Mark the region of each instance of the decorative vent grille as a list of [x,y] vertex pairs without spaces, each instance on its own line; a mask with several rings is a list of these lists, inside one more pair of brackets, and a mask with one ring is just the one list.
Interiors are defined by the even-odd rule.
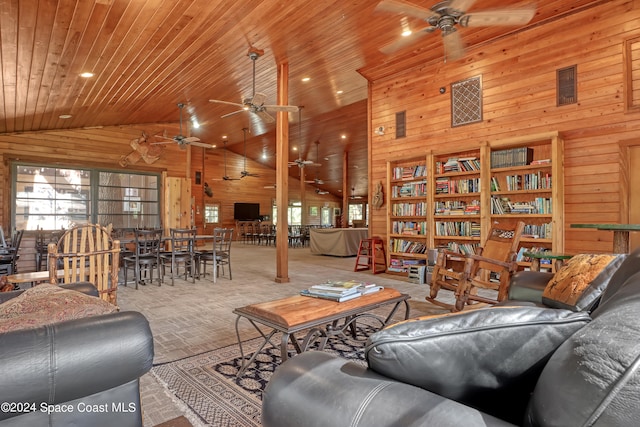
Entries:
[[557,70],[557,106],[559,106],[577,103],[577,65],[572,65],[572,66]]
[[626,109],[629,110],[640,110],[640,38],[635,38],[626,41],[624,50],[625,58],[624,64],[625,68],[625,87]]
[[398,138],[402,138],[406,136],[406,111],[401,111],[403,112],[397,112],[396,115],[396,139]]
[[462,81],[456,82],[451,85],[451,98],[452,120],[452,127],[459,126],[482,121],[482,85],[481,76],[477,76]]

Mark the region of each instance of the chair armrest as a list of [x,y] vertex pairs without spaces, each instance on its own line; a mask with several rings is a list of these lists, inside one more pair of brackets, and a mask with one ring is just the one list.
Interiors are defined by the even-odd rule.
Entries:
[[510,270],[515,268],[516,264],[514,261],[509,262],[505,262],[489,258],[486,258],[481,255],[471,254],[465,256],[467,259],[471,259],[475,261],[487,263],[500,267],[505,268]]
[[547,272],[527,271],[521,271],[513,275],[511,279],[508,296],[508,300],[526,301],[541,305],[542,305],[542,294],[548,282],[555,274]]
[[262,426],[267,427],[290,427],[362,426],[393,427],[401,425],[430,426],[461,425],[472,427],[505,426],[513,425],[477,410],[423,389],[388,378],[362,366],[320,351],[309,351],[288,360],[275,371],[263,395],[262,410]]
[[[42,404],[57,404],[101,392],[137,379],[151,369],[154,355],[152,334],[147,320],[141,313],[128,311],[62,322],[37,328],[12,331],[0,336],[0,401]],[[19,414],[0,413],[0,420]]]

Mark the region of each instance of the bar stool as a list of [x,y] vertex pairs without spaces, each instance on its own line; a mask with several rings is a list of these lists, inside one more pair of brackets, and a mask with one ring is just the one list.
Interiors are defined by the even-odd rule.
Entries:
[[383,240],[377,236],[370,237],[372,238],[361,239],[357,255],[354,271],[361,271],[373,269],[373,274],[385,273],[386,269],[386,257]]

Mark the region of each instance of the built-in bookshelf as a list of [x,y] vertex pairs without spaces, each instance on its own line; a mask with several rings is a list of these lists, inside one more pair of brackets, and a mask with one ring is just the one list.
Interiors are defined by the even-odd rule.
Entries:
[[564,249],[563,143],[557,131],[533,135],[492,141],[481,144],[475,149],[430,153],[424,158],[387,162],[389,201],[387,205],[388,272],[407,274],[410,265],[427,262],[427,249],[443,248],[462,253],[474,253],[485,239],[494,224],[512,227],[520,220],[526,224],[520,247],[520,263],[523,268],[530,265],[530,261],[522,258],[524,251],[548,250],[561,254]]
[[564,203],[563,162],[563,143],[557,132],[554,132],[489,142],[482,166],[490,172],[483,176],[490,190],[485,196],[484,204],[490,213],[482,231],[487,232],[492,223],[511,225],[520,220],[526,224],[520,246],[519,261],[524,268],[531,262],[522,256],[525,251],[533,251],[548,250],[559,253],[563,252],[563,207]]
[[429,215],[428,198],[427,161],[425,157],[387,163],[389,200],[387,207],[388,229],[387,272],[407,275],[410,266],[419,265],[425,265],[427,261],[427,250],[429,246]]
[[434,247],[447,249],[464,253],[473,253],[480,243],[482,230],[481,223],[481,168],[480,149],[461,152],[450,152],[433,154],[430,159],[433,166],[432,209],[430,213],[433,219],[432,239]]

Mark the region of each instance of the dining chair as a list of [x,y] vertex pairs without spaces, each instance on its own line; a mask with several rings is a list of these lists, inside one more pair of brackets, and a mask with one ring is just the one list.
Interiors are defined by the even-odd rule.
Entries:
[[170,231],[170,243],[171,245],[170,252],[164,252],[160,255],[161,263],[161,273],[163,283],[166,276],[166,266],[169,265],[171,274],[171,284],[173,287],[176,277],[180,277],[179,270],[181,266],[184,270],[184,277],[187,281],[190,275],[193,283],[198,275],[197,266],[197,262],[199,255],[195,251],[195,243],[196,229],[188,228],[172,228]]
[[39,228],[36,230],[35,243],[35,267],[36,271],[42,271],[43,261],[45,261],[45,269],[47,265],[46,261],[47,257],[48,245],[50,243],[57,243],[59,239],[66,230],[63,228],[58,230],[48,231]]
[[203,267],[203,275],[206,276],[207,266],[210,262],[212,266],[212,271],[213,283],[216,283],[216,280],[220,275],[221,270],[224,277],[226,275],[225,271],[228,267],[230,281],[232,279],[231,266],[231,257],[230,255],[231,245],[233,238],[233,229],[229,228],[215,228],[213,234],[213,241],[212,250],[208,251],[204,251],[200,253],[200,261]]
[[162,282],[162,274],[160,266],[160,252],[162,241],[162,229],[152,229],[148,230],[135,230],[135,248],[132,255],[124,256],[124,285],[127,286],[128,282],[128,269],[132,267],[134,271],[135,289],[138,289],[139,284],[146,285],[147,279],[151,284],[154,279],[153,271],[156,270],[158,276],[157,281],[159,287]]

